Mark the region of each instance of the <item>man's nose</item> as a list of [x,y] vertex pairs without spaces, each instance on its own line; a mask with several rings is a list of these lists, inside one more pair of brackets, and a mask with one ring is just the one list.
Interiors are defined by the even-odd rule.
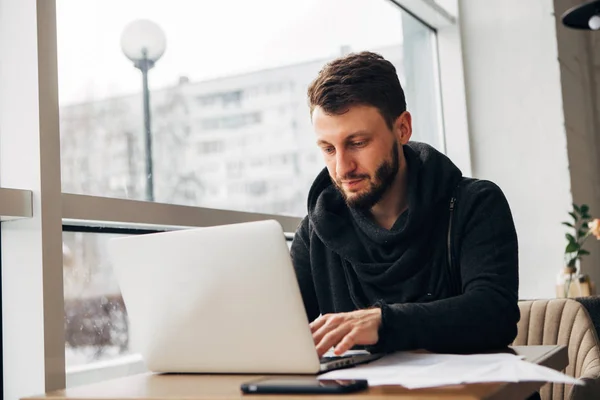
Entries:
[[338,152],[336,158],[336,171],[339,178],[344,179],[348,175],[353,172],[356,168],[356,164],[352,158],[345,152]]

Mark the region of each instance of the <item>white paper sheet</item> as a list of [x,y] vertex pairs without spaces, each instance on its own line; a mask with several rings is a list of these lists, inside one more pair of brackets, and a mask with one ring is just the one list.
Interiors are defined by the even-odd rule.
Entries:
[[583,382],[546,367],[524,361],[522,357],[510,354],[500,354],[455,355],[403,352],[399,352],[384,357],[374,362],[349,369],[336,370],[320,375],[318,379],[367,379],[370,386],[393,385],[400,385],[412,389],[469,383],[537,381],[577,384],[583,384]]

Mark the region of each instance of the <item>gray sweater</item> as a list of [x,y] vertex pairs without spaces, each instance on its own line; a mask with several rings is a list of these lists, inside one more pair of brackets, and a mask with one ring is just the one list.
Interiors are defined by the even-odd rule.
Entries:
[[[459,169],[444,155],[426,144],[411,142],[403,148],[408,164],[408,210],[403,213],[390,230],[382,228],[372,221],[368,214],[347,207],[342,197],[332,183],[325,168],[315,180],[308,197],[308,214],[297,230],[292,246],[291,253],[308,318],[312,321],[320,314],[345,312],[374,306],[382,308],[382,325],[379,332],[379,342],[372,350],[387,351],[423,349],[439,352],[472,352],[501,348],[511,343],[516,336],[518,317],[518,249],[516,232],[508,203],[499,187],[488,181],[463,178]],[[449,268],[447,238],[451,197],[456,198],[452,222],[452,245],[453,270]]]

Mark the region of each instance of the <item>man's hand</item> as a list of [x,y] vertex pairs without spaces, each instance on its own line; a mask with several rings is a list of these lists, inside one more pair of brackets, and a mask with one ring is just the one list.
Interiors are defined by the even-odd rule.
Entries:
[[310,326],[317,352],[319,357],[323,356],[332,346],[335,346],[334,351],[335,355],[340,355],[350,349],[355,345],[373,345],[377,343],[379,339],[378,332],[381,322],[381,308],[372,308],[374,309],[359,310],[345,313],[329,314],[321,316],[311,323]]

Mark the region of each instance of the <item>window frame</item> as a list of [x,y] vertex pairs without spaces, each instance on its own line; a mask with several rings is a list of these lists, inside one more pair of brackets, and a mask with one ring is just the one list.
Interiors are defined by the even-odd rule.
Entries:
[[[139,372],[139,360],[134,360],[131,368],[121,364],[96,366],[96,371],[101,370],[106,374],[94,373],[94,366],[81,370],[65,372],[63,315],[64,307],[62,249],[62,225],[130,227],[145,229],[176,229],[184,227],[199,227],[271,219],[280,221],[289,239],[302,219],[297,217],[223,210],[65,193],[61,193],[60,148],[56,24],[56,0],[0,0],[0,51],[3,57],[0,67],[0,150],[0,200],[2,281],[3,387],[4,398],[12,399],[64,388],[67,382],[89,383],[112,376],[117,371]],[[387,0],[402,8],[434,30],[436,34],[440,95],[442,104],[446,151],[468,176],[471,172],[460,32],[455,17],[432,0]]]

